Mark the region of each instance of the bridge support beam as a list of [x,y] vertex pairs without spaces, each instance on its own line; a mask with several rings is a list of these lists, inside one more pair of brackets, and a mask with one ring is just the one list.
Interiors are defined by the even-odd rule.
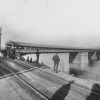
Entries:
[[69,53],[60,53],[59,55],[60,59],[59,68],[58,70],[65,73],[69,73],[69,68],[70,70],[69,65]]
[[88,56],[88,52],[81,52],[80,54],[81,60],[81,64],[80,68],[81,66],[81,71],[86,71],[86,67],[87,68],[89,63]]
[[69,64],[70,68],[69,73],[75,75],[76,76],[80,74],[81,66],[81,58],[80,53],[76,52],[70,52],[69,60]]
[[[76,52],[78,53],[71,52],[69,57],[70,61],[69,59],[70,65],[70,74],[72,74],[76,76],[80,75],[82,71],[85,71],[87,66],[88,66],[88,52]],[[73,58],[72,56],[73,54]]]
[[[65,73],[69,73],[69,53],[58,53],[58,55],[60,59],[59,66],[58,67],[58,71],[65,72]],[[52,54],[48,53],[50,54],[40,54],[39,64],[40,63],[42,63],[48,66],[52,69],[54,69],[54,63],[52,59],[55,54],[56,53],[50,53]]]
[[98,60],[98,53],[93,52],[89,52],[88,54],[89,64],[91,66],[93,66],[96,60]]
[[97,60],[100,60],[100,52],[96,52]]

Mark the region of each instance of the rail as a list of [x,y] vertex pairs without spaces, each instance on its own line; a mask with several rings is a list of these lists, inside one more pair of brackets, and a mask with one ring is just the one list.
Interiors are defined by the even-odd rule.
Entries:
[[[64,82],[65,84],[69,82],[69,81],[63,79],[55,76],[47,73],[47,72],[39,70],[37,70],[41,73],[44,73],[49,76],[53,78],[54,80],[58,80]],[[75,86],[78,88],[83,89],[87,89],[85,90],[89,91],[94,94],[99,95],[100,95],[100,94],[95,92],[91,91],[92,90],[85,87],[82,87],[79,85],[75,83],[75,84],[72,85]],[[14,61],[15,63],[25,67],[28,66],[31,70],[32,65],[29,64],[25,64],[21,62],[20,63],[16,61]],[[24,80],[20,78],[22,80],[31,87],[33,88],[34,87],[29,85],[31,84],[29,84]],[[39,91],[39,93],[43,95],[45,97],[45,94],[44,94]],[[19,76],[16,74],[14,73],[14,77],[15,76],[17,75],[18,78]],[[74,88],[73,91],[80,92],[76,90]],[[47,97],[49,96],[46,96],[47,100],[48,99],[51,99]],[[37,88],[36,91],[38,91]],[[84,95],[83,93],[82,95]],[[13,61],[13,60],[12,59],[12,61]]]
[[[39,72],[44,73],[49,76],[53,78],[55,80],[59,80],[65,83],[65,84],[69,82],[70,81],[65,80],[54,75],[48,73],[42,70],[43,71],[39,70],[38,69]],[[91,89],[90,89],[85,86],[83,88],[83,86],[76,83],[75,83],[71,85],[78,87],[76,88],[85,89],[88,91],[89,91],[94,94],[99,95],[100,95],[100,94],[95,92],[91,91]],[[33,66],[28,64],[26,65],[25,64],[20,62],[20,63],[16,61],[13,62],[15,62],[20,64],[20,65],[25,67],[26,66],[28,65],[32,67]],[[76,91],[75,89],[74,91]]]
[[[14,77],[18,79],[24,84],[28,86],[32,91],[36,92],[39,96],[45,100],[49,100],[50,98],[48,96],[41,92],[32,85],[31,85],[22,78],[19,76],[18,77],[18,73],[14,73],[12,70],[5,66],[7,65],[4,64],[0,64],[3,68],[5,68],[11,72]],[[3,74],[4,74],[4,73],[3,72]]]

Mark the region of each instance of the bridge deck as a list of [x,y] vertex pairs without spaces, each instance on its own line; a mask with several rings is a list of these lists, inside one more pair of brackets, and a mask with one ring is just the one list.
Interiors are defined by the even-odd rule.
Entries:
[[[77,47],[61,46],[57,45],[53,45],[41,44],[30,43],[22,42],[10,41],[5,44],[7,45],[11,45],[19,47],[29,47],[40,48],[44,49],[42,48],[47,49],[52,49],[50,50],[55,49],[57,49],[60,50],[58,49],[63,50],[81,50],[79,51],[84,50],[93,50],[93,48],[89,48]],[[97,50],[97,49],[96,48],[96,50]]]

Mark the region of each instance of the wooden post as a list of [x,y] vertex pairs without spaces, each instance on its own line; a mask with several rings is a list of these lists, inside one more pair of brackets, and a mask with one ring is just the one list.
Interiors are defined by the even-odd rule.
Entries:
[[36,63],[39,63],[39,51],[38,53],[39,50],[37,48],[36,57],[37,55]]

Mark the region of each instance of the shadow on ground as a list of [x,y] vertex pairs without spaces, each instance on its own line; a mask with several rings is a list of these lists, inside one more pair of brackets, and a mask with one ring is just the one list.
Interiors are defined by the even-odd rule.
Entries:
[[91,93],[87,98],[86,100],[100,100],[100,85],[98,84],[94,84],[92,87]]
[[64,100],[65,98],[68,94],[70,89],[71,83],[74,83],[72,82],[74,81],[70,82],[69,83],[64,85],[55,92],[55,93],[50,100]]

